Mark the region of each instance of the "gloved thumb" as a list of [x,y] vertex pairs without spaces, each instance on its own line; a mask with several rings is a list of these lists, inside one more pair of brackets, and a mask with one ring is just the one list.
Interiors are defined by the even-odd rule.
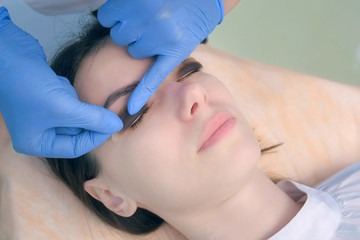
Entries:
[[41,152],[42,156],[46,157],[57,158],[71,158],[78,157],[94,149],[106,141],[112,134],[104,134],[91,131],[84,131],[79,134],[74,136],[66,135],[59,135],[53,138],[51,132],[45,132],[42,138],[47,141],[42,141]]
[[111,1],[106,1],[98,10],[97,16],[99,23],[105,27],[109,28],[115,25],[120,22],[117,18],[119,17],[117,16],[121,16],[119,12],[120,12],[120,9],[116,7],[113,6],[110,2]]
[[[65,117],[59,120],[60,122],[56,125],[71,128],[80,128],[93,131],[100,133],[112,134],[112,133],[120,131],[123,127],[123,124],[120,118],[113,112],[109,110],[99,106],[86,103],[78,101],[78,104],[74,104],[75,108]],[[66,133],[65,129],[59,129],[59,132]],[[68,133],[75,132],[68,129]]]
[[58,127],[54,130],[56,131],[56,135],[77,135],[81,133],[84,130],[80,128],[68,127]]
[[138,112],[145,104],[158,88],[165,78],[178,66],[184,59],[171,56],[165,56],[159,55],[155,62],[140,82],[131,95],[129,99],[128,106],[128,112],[132,115]]

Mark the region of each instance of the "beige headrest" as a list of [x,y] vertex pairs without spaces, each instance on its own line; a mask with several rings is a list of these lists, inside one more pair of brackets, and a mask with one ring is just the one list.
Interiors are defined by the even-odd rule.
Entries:
[[[200,46],[192,55],[202,63],[206,71],[215,75],[227,85],[257,134],[262,137],[263,145],[283,143],[274,153],[264,155],[258,165],[271,176],[282,178],[290,178],[312,186],[336,171],[360,159],[360,89],[347,86],[238,58],[207,46]],[[93,239],[117,239],[182,239],[181,235],[167,224],[148,236],[131,236],[106,226],[83,206],[62,183],[52,176],[42,159],[15,153],[12,148],[10,138],[3,120],[0,115],[0,239],[64,239],[68,240]]]

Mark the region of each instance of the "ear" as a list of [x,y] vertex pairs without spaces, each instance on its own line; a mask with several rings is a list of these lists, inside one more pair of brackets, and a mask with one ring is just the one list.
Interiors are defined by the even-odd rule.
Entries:
[[113,194],[112,192],[104,182],[101,178],[95,178],[85,182],[84,185],[85,191],[91,195],[94,198],[103,203],[105,207],[117,214],[123,217],[129,217],[133,215],[137,209],[137,203],[131,198],[124,194]]

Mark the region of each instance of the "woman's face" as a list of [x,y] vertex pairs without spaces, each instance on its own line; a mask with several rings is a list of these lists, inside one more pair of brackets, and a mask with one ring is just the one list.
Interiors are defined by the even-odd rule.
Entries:
[[[216,78],[199,69],[199,64],[193,59],[188,59],[175,69],[165,80],[148,102],[146,107],[131,119],[127,116],[122,118],[127,128],[115,134],[102,145],[93,151],[102,168],[100,176],[105,180],[113,192],[125,193],[137,201],[138,205],[156,213],[166,211],[173,214],[211,207],[236,194],[252,176],[260,155],[260,148],[251,128],[237,107],[225,86]],[[102,106],[106,103],[108,109],[120,115],[126,107],[128,98],[133,84],[139,81],[151,66],[154,60],[150,59],[137,60],[130,57],[125,49],[110,42],[84,61],[77,74],[74,86],[81,101]]]

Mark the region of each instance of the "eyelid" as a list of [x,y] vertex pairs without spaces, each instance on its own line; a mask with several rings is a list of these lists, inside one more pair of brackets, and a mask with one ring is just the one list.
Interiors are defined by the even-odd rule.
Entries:
[[135,129],[142,121],[143,118],[148,111],[150,107],[146,107],[136,118],[130,125],[130,129],[131,128]]
[[188,64],[189,65],[184,67],[188,67],[187,72],[186,72],[179,78],[178,78],[176,82],[180,82],[184,80],[187,77],[193,74],[202,70],[202,65],[200,63],[196,62],[192,62]]
[[[126,131],[129,128],[133,128],[135,129],[141,122],[144,116],[148,111],[150,109],[151,105],[145,104],[141,110],[137,113],[133,115],[129,114],[126,107],[119,113],[119,117],[123,120],[124,126],[122,130],[120,131],[122,132]],[[177,80],[177,82],[181,82],[182,81],[189,76],[197,72],[201,71],[203,67],[200,63],[196,61],[193,61],[188,63],[181,69],[186,73],[183,73],[181,77]]]
[[176,82],[181,82],[186,78],[194,73],[198,72],[201,70],[199,69],[197,70],[193,70],[187,73],[178,79],[177,80]]
[[132,127],[139,119],[143,117],[143,115],[147,112],[150,107],[146,104],[145,104],[141,110],[137,113],[133,115],[130,115],[127,110],[127,107],[124,107],[124,108],[118,115],[121,119],[122,120],[124,125],[122,130],[120,131],[123,132],[127,130],[127,129]]

